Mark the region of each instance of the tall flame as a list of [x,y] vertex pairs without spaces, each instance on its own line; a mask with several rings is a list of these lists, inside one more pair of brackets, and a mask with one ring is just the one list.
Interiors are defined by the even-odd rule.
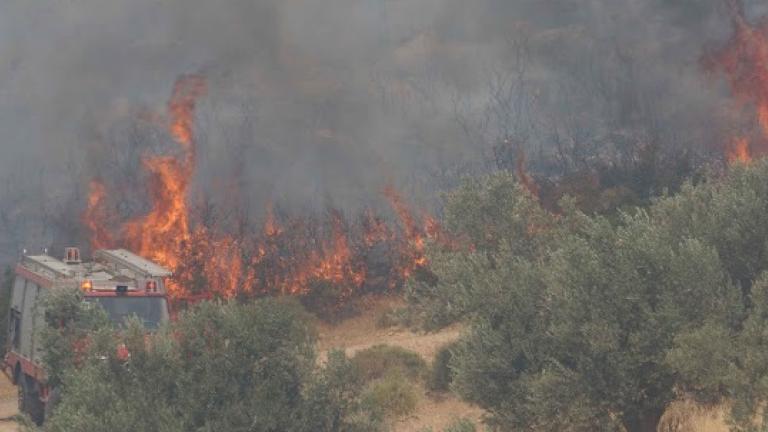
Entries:
[[[168,106],[169,132],[178,147],[178,154],[148,155],[142,158],[144,168],[149,175],[150,209],[148,213],[125,223],[115,241],[107,229],[104,205],[107,198],[106,188],[98,181],[92,182],[88,206],[83,216],[86,226],[91,230],[93,247],[107,247],[114,243],[126,245],[138,253],[171,269],[175,275],[167,282],[170,298],[192,300],[216,296],[227,297],[279,294],[304,296],[331,284],[340,303],[358,291],[387,289],[398,286],[417,269],[428,265],[425,251],[427,238],[442,242],[449,240],[436,220],[428,215],[417,217],[394,188],[388,187],[384,192],[400,222],[400,236],[381,218],[368,211],[363,214],[358,225],[349,224],[338,210],[329,211],[327,219],[301,218],[278,221],[271,203],[266,206],[262,233],[235,237],[193,221],[187,201],[196,168],[196,150],[194,123],[196,102],[206,91],[205,80],[199,76],[181,76],[175,84]],[[369,271],[370,254],[378,256],[384,250],[388,275],[381,282],[381,271]],[[380,258],[374,265],[382,266]]]
[[93,179],[89,185],[89,194],[87,208],[84,213],[82,219],[84,224],[89,230],[91,234],[90,238],[91,248],[96,249],[110,247],[113,242],[112,236],[106,228],[107,224],[107,213],[105,208],[106,194],[106,189],[103,183],[97,179]]
[[402,249],[401,260],[398,270],[403,279],[410,277],[414,271],[420,268],[424,268],[428,263],[426,255],[426,240],[431,239],[436,239],[440,231],[436,220],[430,217],[424,219],[421,225],[417,223],[417,220],[397,191],[390,186],[384,189],[384,193],[398,217],[407,242],[410,247]]
[[738,162],[743,163],[747,163],[751,162],[752,158],[749,145],[749,139],[742,137],[740,137],[733,140],[726,150],[726,159],[729,164]]
[[517,153],[516,164],[516,175],[518,180],[533,197],[538,199],[540,191],[538,185],[533,177],[527,172],[527,158],[524,150],[520,148]]
[[[171,135],[180,147],[182,154],[181,158],[166,155],[145,157],[142,162],[150,177],[150,191],[152,206],[149,213],[126,224],[124,234],[127,242],[133,250],[173,270],[179,266],[182,249],[191,239],[187,202],[188,190],[195,171],[195,147],[193,131],[195,106],[197,99],[205,93],[205,79],[196,75],[186,75],[180,77],[175,84],[168,108],[170,124],[169,129]],[[173,295],[180,295],[183,288],[172,282],[169,286],[169,292]]]
[[759,156],[768,154],[768,19],[764,18],[754,26],[745,18],[743,6],[739,0],[726,0],[734,26],[734,35],[727,45],[717,52],[710,60],[714,68],[721,70],[727,75],[729,82],[738,101],[742,103],[751,103],[755,105],[757,121],[760,127],[762,137],[750,143],[747,138],[737,138],[726,150],[726,157],[729,162],[739,161],[744,162],[750,161],[754,153]]

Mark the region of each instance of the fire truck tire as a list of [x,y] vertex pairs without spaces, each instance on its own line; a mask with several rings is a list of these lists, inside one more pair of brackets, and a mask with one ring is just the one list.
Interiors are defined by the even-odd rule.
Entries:
[[26,413],[37,425],[42,425],[44,418],[44,404],[40,399],[35,380],[26,375],[20,376],[20,385],[18,386],[19,396],[19,409],[22,413]]

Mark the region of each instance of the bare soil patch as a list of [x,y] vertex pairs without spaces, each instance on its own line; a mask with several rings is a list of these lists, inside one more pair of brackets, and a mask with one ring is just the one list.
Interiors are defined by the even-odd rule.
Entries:
[[[427,363],[431,364],[437,352],[441,347],[458,339],[463,328],[457,325],[437,332],[426,333],[400,327],[384,328],[377,327],[376,321],[381,314],[391,309],[404,306],[403,299],[389,297],[373,300],[364,313],[335,325],[318,324],[319,338],[318,345],[320,361],[324,361],[330,349],[343,349],[349,357],[357,352],[381,344],[401,347],[419,354]],[[450,393],[433,395],[422,389],[415,413],[395,422],[392,426],[392,430],[398,432],[417,432],[429,427],[438,432],[459,418],[468,418],[479,423],[484,411],[461,400]]]

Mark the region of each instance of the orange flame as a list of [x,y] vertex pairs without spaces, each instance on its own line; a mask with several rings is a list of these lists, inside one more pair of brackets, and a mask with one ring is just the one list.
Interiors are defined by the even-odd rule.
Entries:
[[91,234],[90,238],[91,248],[96,249],[110,247],[113,242],[111,235],[106,228],[107,222],[107,214],[104,206],[106,199],[106,189],[103,183],[97,179],[93,179],[89,185],[89,195],[87,208],[82,216],[83,222],[89,230]]
[[742,103],[750,102],[755,105],[757,120],[761,130],[762,139],[751,143],[745,138],[736,139],[726,150],[726,159],[730,162],[749,162],[754,154],[761,155],[768,153],[768,19],[763,19],[756,25],[752,25],[745,17],[741,2],[737,0],[726,0],[730,10],[734,27],[734,35],[727,45],[715,54],[710,60],[712,67],[722,70],[727,76],[737,100]]
[[527,158],[524,150],[520,148],[517,153],[516,164],[516,175],[518,180],[533,197],[538,199],[540,191],[538,185],[532,176],[527,172]]
[[266,216],[263,229],[264,234],[269,237],[273,237],[279,235],[282,231],[282,229],[276,221],[274,213],[273,203],[269,202],[266,207]]
[[363,220],[364,238],[365,245],[369,247],[373,246],[379,243],[388,241],[392,239],[393,235],[386,223],[382,218],[378,217],[369,209],[365,211]]
[[400,249],[402,260],[400,264],[399,272],[403,279],[406,279],[412,275],[415,270],[422,268],[428,265],[428,261],[425,254],[427,239],[435,239],[440,231],[436,220],[430,217],[426,218],[422,226],[418,225],[414,216],[400,195],[391,186],[384,189],[384,193],[398,217],[409,247]]
[[751,162],[752,158],[749,147],[749,140],[745,138],[736,138],[726,150],[726,158],[728,163],[731,164],[738,162],[743,163],[747,163]]
[[[152,207],[148,214],[127,223],[124,229],[126,241],[134,251],[171,269],[176,269],[180,264],[180,258],[184,245],[191,240],[190,224],[188,218],[187,198],[189,186],[195,170],[195,146],[193,136],[194,112],[197,99],[205,93],[205,82],[202,77],[194,75],[181,76],[175,84],[168,108],[170,121],[169,130],[171,135],[182,150],[182,160],[172,156],[148,156],[143,159],[143,165],[150,174],[150,191]],[[184,288],[175,283],[169,283],[169,294],[177,297],[183,295]]]
[[[436,219],[426,214],[418,221],[399,194],[389,186],[384,192],[399,219],[402,235],[398,235],[385,222],[370,211],[365,212],[359,223],[359,236],[338,211],[331,211],[326,222],[309,219],[278,221],[271,203],[267,205],[264,223],[260,234],[234,237],[217,231],[213,228],[193,223],[187,202],[190,186],[195,173],[194,115],[196,102],[205,92],[205,81],[199,76],[183,76],[176,82],[168,107],[170,123],[168,131],[180,148],[180,155],[145,156],[142,164],[150,176],[149,185],[151,208],[147,214],[129,221],[123,225],[120,240],[138,253],[171,269],[175,275],[167,282],[170,298],[192,300],[210,298],[214,296],[231,297],[275,294],[306,295],[318,286],[317,281],[333,284],[339,303],[349,299],[354,293],[369,289],[384,289],[398,286],[417,269],[428,265],[425,251],[427,238],[442,243],[449,239]],[[94,245],[100,247],[112,243],[101,210],[107,197],[105,188],[100,182],[93,182],[84,220],[92,233]],[[381,245],[386,246],[385,262],[389,273],[381,283],[381,271],[374,272],[377,282],[369,282],[368,254],[373,250],[382,251]]]

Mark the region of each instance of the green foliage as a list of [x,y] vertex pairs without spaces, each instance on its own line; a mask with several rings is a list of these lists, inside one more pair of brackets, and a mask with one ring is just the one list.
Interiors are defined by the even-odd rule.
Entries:
[[555,218],[541,208],[524,187],[518,184],[514,175],[504,172],[477,179],[466,178],[460,187],[446,196],[446,223],[449,230],[465,235],[478,251],[496,251],[505,247],[516,255],[530,257],[538,255],[542,246],[546,244],[549,237],[543,229],[555,224]]
[[682,389],[709,403],[727,397],[735,401],[733,421],[741,425],[757,413],[768,389],[765,325],[768,320],[765,281],[754,282],[768,267],[768,161],[763,160],[748,167],[736,167],[724,177],[711,176],[697,185],[686,184],[678,195],[657,200],[649,208],[622,212],[610,219],[582,214],[567,200],[561,202],[562,214],[555,218],[542,212],[535,201],[506,174],[469,181],[448,197],[447,219],[456,236],[467,236],[476,246],[473,251],[431,251],[429,258],[437,283],[410,283],[407,297],[428,328],[442,326],[462,318],[470,323],[469,331],[452,352],[453,390],[490,411],[490,426],[496,430],[586,431],[603,430],[652,431],[667,406]]
[[458,253],[433,247],[428,254],[430,268],[439,278],[439,283],[414,279],[408,281],[406,287],[406,298],[414,308],[414,313],[428,330],[440,328],[465,317],[483,306],[483,296],[493,295],[493,292],[478,292],[474,279],[475,275],[495,272],[504,267],[499,264],[515,257],[533,258],[541,255],[557,237],[560,230],[559,221],[541,208],[525,189],[517,184],[514,176],[508,173],[500,173],[492,176],[465,180],[461,187],[447,196],[446,209],[447,226],[459,237],[467,240],[475,250],[469,253]]
[[[60,376],[62,401],[46,425],[46,431],[86,430],[91,431],[133,430],[138,431],[328,431],[376,431],[381,424],[361,403],[362,380],[352,363],[339,353],[332,354],[324,367],[317,368],[314,353],[315,339],[306,314],[297,303],[275,300],[262,300],[252,304],[218,303],[203,303],[187,310],[174,322],[149,336],[138,322],[131,322],[120,333],[109,327],[98,327],[89,333],[90,342],[84,355],[85,361],[62,363],[64,369]],[[58,315],[81,317],[90,309],[68,297],[51,298]],[[59,353],[60,346],[48,338],[45,349]],[[131,356],[121,360],[117,349],[123,343]],[[65,317],[71,328],[81,328],[78,320]],[[59,323],[62,317],[51,317],[51,324]]]
[[430,373],[428,381],[428,388],[433,391],[443,392],[448,391],[453,378],[453,372],[451,369],[450,364],[452,356],[452,351],[458,345],[455,343],[451,343],[440,348],[436,354],[432,365],[430,369]]
[[418,392],[416,384],[426,378],[429,369],[426,363],[418,354],[399,347],[383,345],[378,345],[358,352],[351,360],[357,374],[367,385],[363,398],[366,409],[371,412],[378,418],[395,418],[410,414],[415,410],[418,399]]
[[746,288],[765,270],[768,263],[768,224],[763,222],[768,208],[768,160],[762,159],[749,166],[735,165],[724,179],[713,176],[697,185],[687,184],[678,195],[657,201],[650,209],[652,218],[658,222],[657,227],[673,233],[679,238],[695,238],[715,248],[732,280],[741,284]]
[[410,379],[421,379],[425,377],[428,371],[427,364],[418,354],[400,347],[384,345],[376,345],[376,346],[360,351],[352,358],[352,362],[356,366],[364,380],[369,381],[383,378],[394,373],[402,375]]
[[763,421],[762,429],[757,429],[755,423],[755,413],[761,412],[768,389],[768,333],[766,325],[768,321],[768,273],[763,273],[753,286],[751,292],[752,311],[738,331],[733,331],[715,323],[679,335],[675,341],[675,347],[670,351],[667,360],[680,375],[680,386],[700,400],[710,402],[724,395],[732,402],[732,419],[734,430],[742,431],[765,430],[768,426],[768,417],[762,415]]
[[352,288],[343,284],[318,279],[310,282],[308,292],[300,298],[301,303],[306,309],[314,314],[320,319],[327,322],[335,323],[352,316],[358,313],[358,304],[354,301],[347,298]]
[[373,410],[365,406],[364,399],[358,396],[365,381],[354,364],[340,351],[331,351],[328,356],[328,360],[326,365],[311,383],[307,391],[307,405],[305,417],[305,421],[318,425],[318,430],[331,431],[363,432],[376,431],[382,429],[383,419],[378,408]]
[[406,307],[398,307],[379,311],[375,321],[376,327],[380,329],[390,328],[400,326],[408,328],[413,326],[414,324],[411,319],[412,318],[410,309]]
[[382,378],[372,381],[364,395],[364,399],[367,405],[371,410],[380,412],[382,416],[401,417],[415,412],[418,396],[417,389],[410,379],[399,370],[395,370],[390,372]]
[[40,335],[44,348],[42,358],[47,370],[49,386],[56,387],[61,385],[64,374],[78,365],[91,362],[100,356],[103,349],[104,339],[109,337],[113,330],[112,325],[104,310],[84,302],[82,291],[76,288],[50,290],[42,302],[45,312],[45,320],[46,326]]

